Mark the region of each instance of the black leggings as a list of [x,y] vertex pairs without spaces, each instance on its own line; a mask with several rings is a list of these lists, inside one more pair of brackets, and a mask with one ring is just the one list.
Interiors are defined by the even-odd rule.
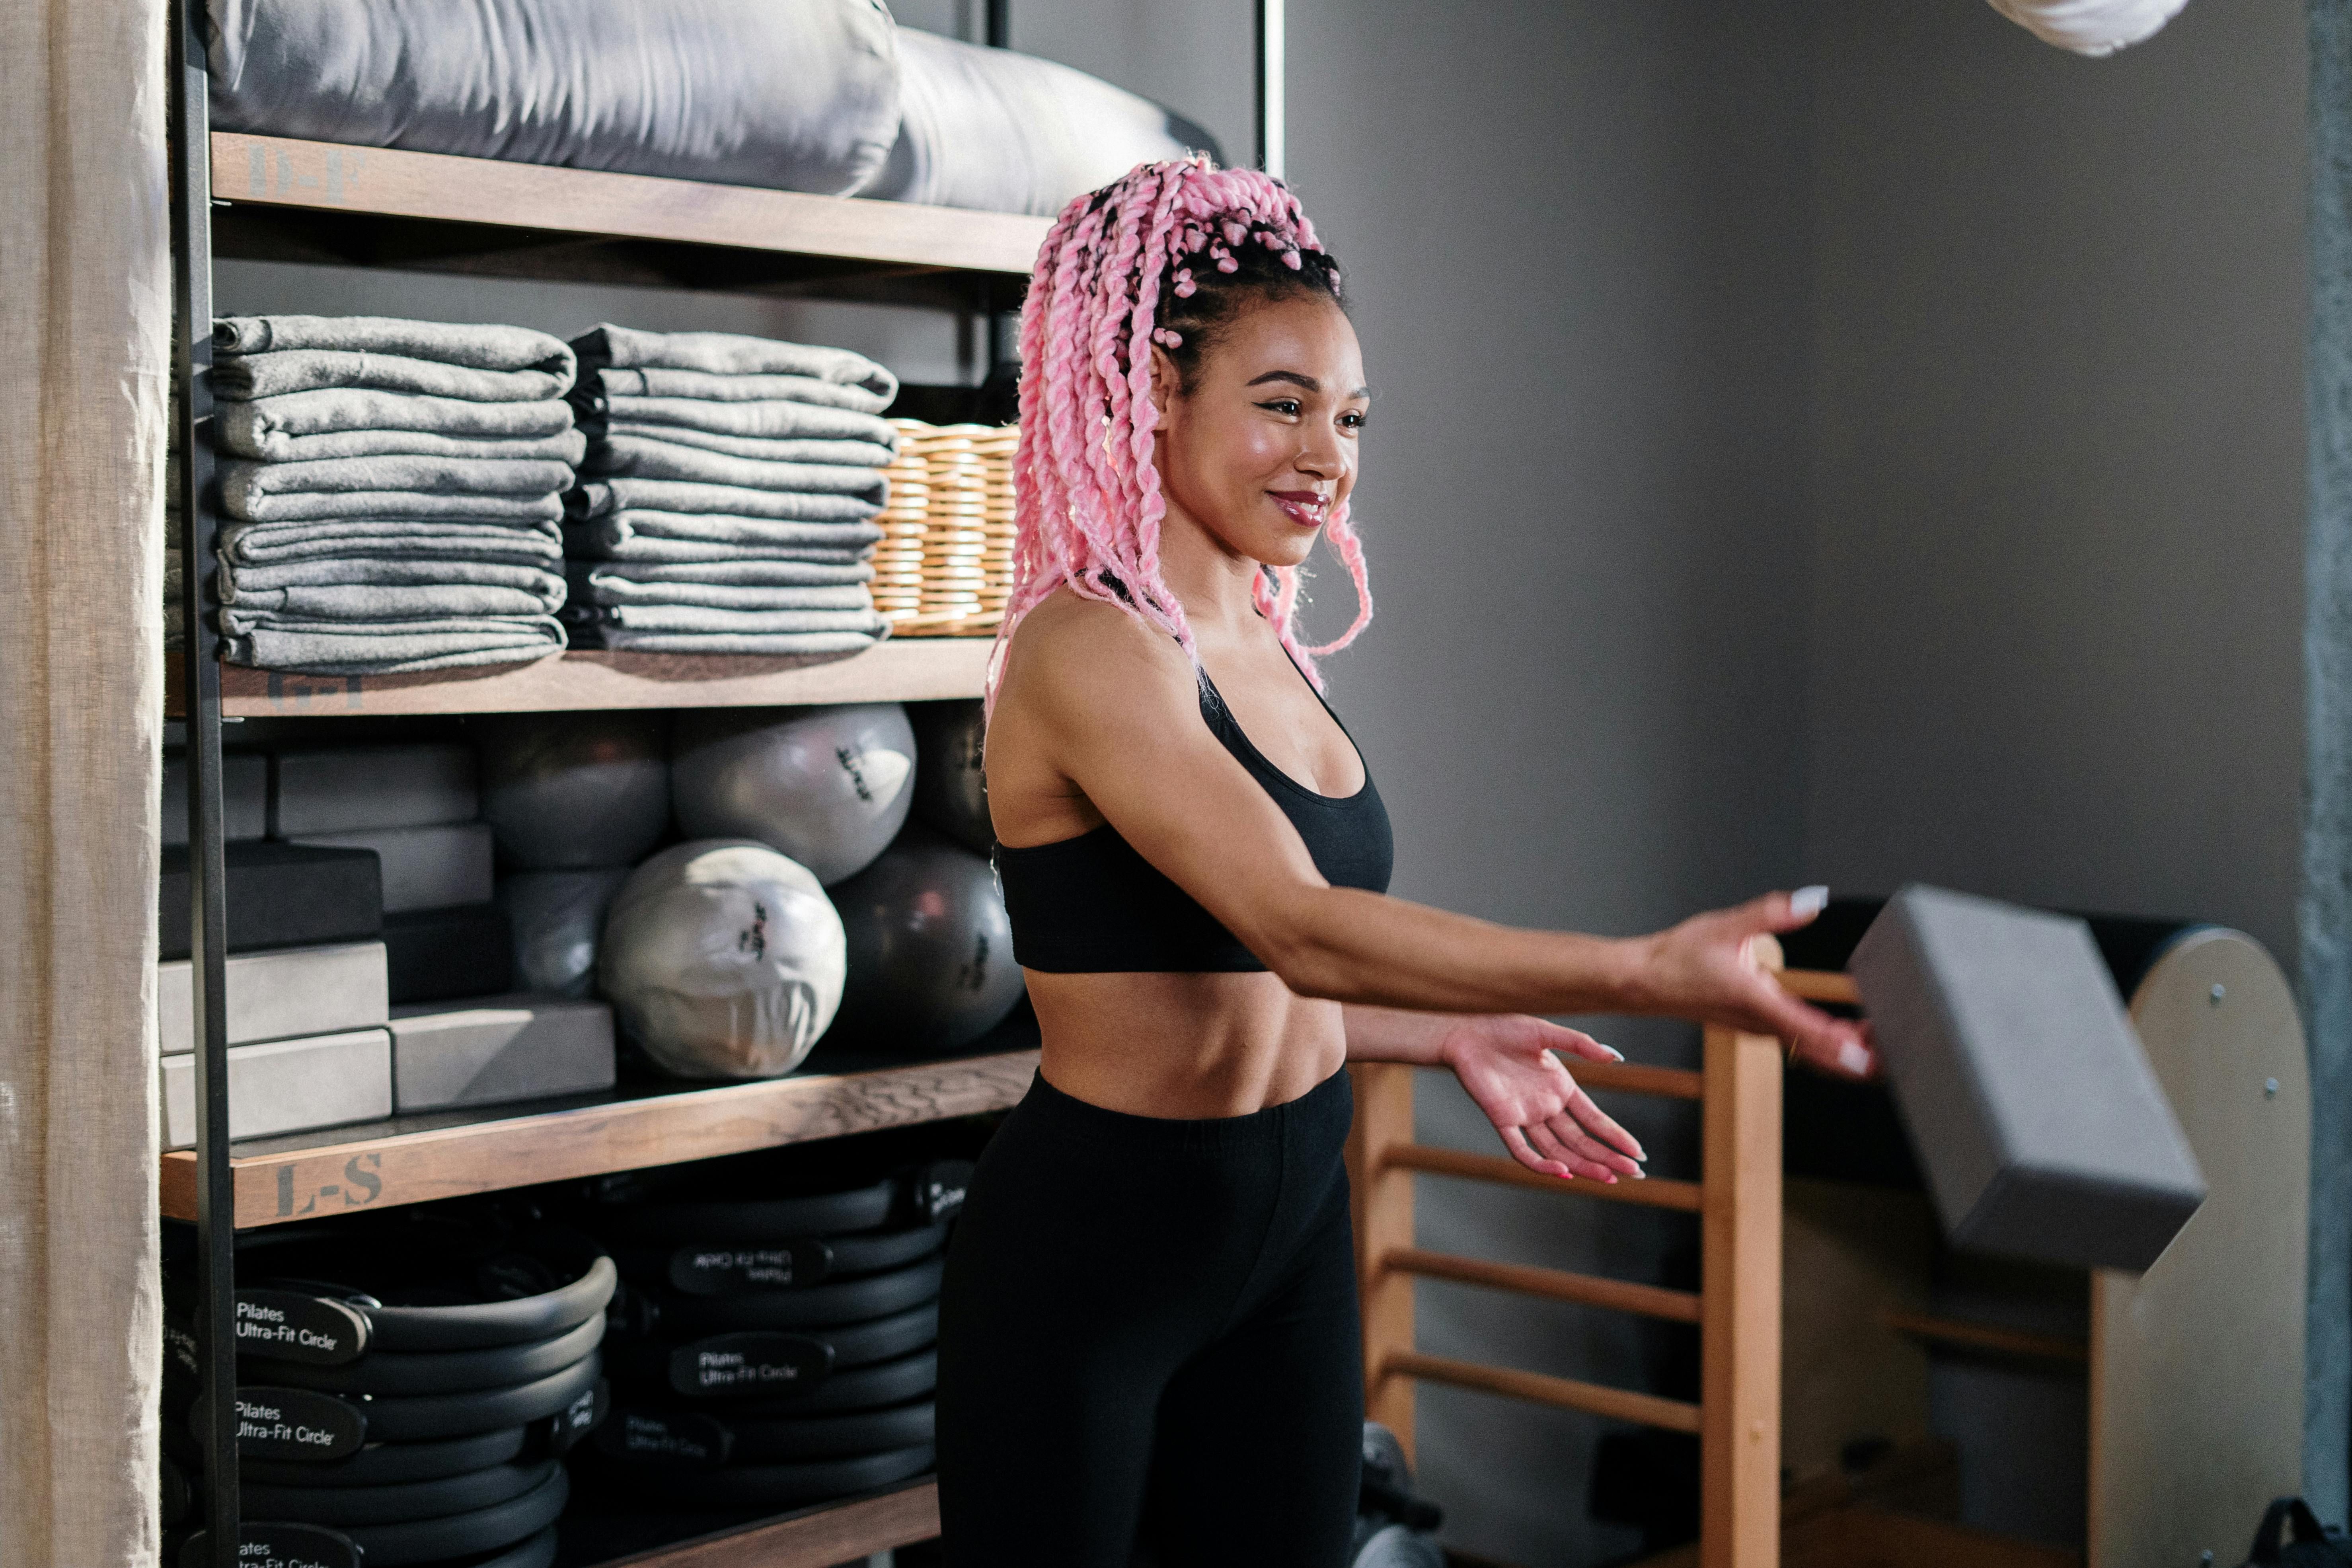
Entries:
[[949,1252],[941,1306],[938,1405],[940,1494],[946,1563],[957,1568],[1127,1568],[1148,1512],[1152,1544],[1169,1568],[1342,1568],[1358,1498],[1362,1409],[1360,1339],[1344,1149],[1352,1107],[1344,1070],[1296,1100],[1238,1118],[1184,1121],[1130,1116],[1078,1100],[1038,1079],[986,1146]]

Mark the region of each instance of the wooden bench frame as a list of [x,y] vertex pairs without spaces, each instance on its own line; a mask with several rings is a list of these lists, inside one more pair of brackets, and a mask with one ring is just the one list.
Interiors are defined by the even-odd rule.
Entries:
[[[1427,1147],[1414,1142],[1413,1067],[1380,1062],[1351,1065],[1357,1105],[1349,1152],[1363,1319],[1367,1415],[1390,1426],[1412,1452],[1415,1382],[1435,1382],[1697,1435],[1702,1448],[1702,1568],[1778,1568],[1780,1528],[1781,1180],[1781,1045],[1774,1038],[1709,1026],[1700,1071],[1578,1061],[1572,1070],[1584,1088],[1696,1100],[1703,1106],[1703,1162],[1701,1181],[1563,1182],[1541,1176],[1504,1157]],[[1702,1289],[1695,1293],[1558,1269],[1504,1264],[1420,1249],[1414,1234],[1412,1179],[1427,1173],[1697,1213],[1702,1224]],[[1696,1404],[1578,1380],[1424,1354],[1414,1348],[1414,1279],[1441,1279],[1699,1325],[1702,1346],[1701,1399]],[[1857,996],[1848,975],[1790,971],[1780,977],[1790,993],[1819,1002],[1853,1004]]]

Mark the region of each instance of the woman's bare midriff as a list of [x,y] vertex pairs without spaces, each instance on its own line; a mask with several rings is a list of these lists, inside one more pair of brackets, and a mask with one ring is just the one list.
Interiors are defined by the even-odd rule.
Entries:
[[1049,973],[1032,971],[1025,974],[1043,1035],[1041,1072],[1055,1089],[1097,1106],[1135,1115],[1178,1119],[1202,1119],[1245,1115],[1299,1098],[1340,1068],[1346,1054],[1343,1017],[1339,1004],[1299,997],[1270,973]]

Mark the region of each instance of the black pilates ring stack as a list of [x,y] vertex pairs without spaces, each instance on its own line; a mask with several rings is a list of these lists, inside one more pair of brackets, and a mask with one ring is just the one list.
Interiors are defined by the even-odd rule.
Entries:
[[730,1177],[646,1190],[608,1189],[585,1219],[618,1262],[625,1280],[606,1358],[616,1390],[612,1414],[593,1439],[598,1477],[644,1508],[690,1510],[790,1508],[875,1489],[925,1473],[933,1464],[936,1316],[946,1239],[972,1167],[961,1160],[937,1160],[847,1187],[760,1197],[720,1196]]
[[[239,1455],[246,1553],[319,1568],[383,1568],[461,1562],[472,1568],[548,1568],[555,1554],[554,1522],[571,1497],[562,1456],[601,1422],[609,1403],[601,1352],[619,1272],[585,1237],[551,1232],[532,1239],[476,1239],[422,1227],[355,1240],[289,1238],[289,1245],[241,1251],[237,1300]],[[185,1424],[166,1423],[184,1468],[193,1466],[205,1410],[190,1398]],[[185,1383],[195,1346],[181,1318],[167,1360]],[[201,1562],[205,1531],[194,1530],[181,1548],[182,1563]]]

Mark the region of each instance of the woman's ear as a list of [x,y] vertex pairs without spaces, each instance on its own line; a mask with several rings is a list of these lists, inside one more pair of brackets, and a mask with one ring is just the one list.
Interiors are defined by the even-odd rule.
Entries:
[[1150,350],[1151,374],[1150,395],[1160,424],[1165,424],[1181,382],[1180,373],[1171,358],[1160,345],[1154,343]]

